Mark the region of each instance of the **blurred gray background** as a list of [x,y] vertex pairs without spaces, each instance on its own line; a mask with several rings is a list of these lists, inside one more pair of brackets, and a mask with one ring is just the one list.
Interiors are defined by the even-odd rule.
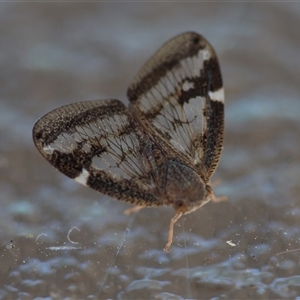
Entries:
[[[300,206],[299,192],[300,164],[300,81],[300,33],[299,29],[300,3],[167,3],[65,3],[29,3],[0,3],[0,95],[0,299],[109,299],[300,299],[300,268],[299,264]],[[174,36],[189,30],[197,31],[208,39],[218,54],[223,74],[226,96],[226,128],[224,149],[219,167],[213,179],[221,183],[215,187],[215,194],[228,196],[228,201],[217,204],[211,203],[181,219],[175,227],[174,242],[169,253],[163,252],[168,232],[169,221],[175,215],[172,208],[145,209],[129,216],[122,214],[129,206],[81,186],[59,173],[39,155],[32,142],[31,131],[35,120],[51,110],[65,104],[85,100],[116,98],[127,103],[126,91],[131,79],[148,58],[165,42]]]

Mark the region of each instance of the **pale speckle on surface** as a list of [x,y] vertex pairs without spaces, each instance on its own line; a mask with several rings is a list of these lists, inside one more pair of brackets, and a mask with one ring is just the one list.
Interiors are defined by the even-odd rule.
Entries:
[[233,247],[238,246],[231,240],[225,242],[230,246]]
[[[145,3],[120,4],[100,3],[58,4],[2,3],[0,13],[2,50],[0,54],[1,73],[0,148],[0,171],[1,208],[0,213],[0,299],[32,299],[40,297],[108,299],[194,299],[202,298],[211,299],[294,299],[299,296],[300,266],[299,258],[300,206],[299,196],[300,160],[299,80],[298,55],[300,44],[297,24],[300,15],[297,3],[242,3],[238,6],[228,3]],[[222,70],[226,95],[224,151],[217,171],[213,179],[222,181],[214,189],[216,196],[227,195],[228,202],[207,204],[196,212],[185,217],[176,225],[173,250],[167,254],[162,251],[173,210],[168,208],[146,209],[129,216],[122,214],[129,206],[105,197],[79,185],[66,189],[66,179],[40,157],[32,142],[31,129],[36,119],[53,108],[78,101],[114,97],[125,101],[126,89],[132,78],[147,58],[165,41],[175,35],[188,30],[195,30],[209,40],[217,52]],[[51,247],[75,247],[68,239],[69,229],[75,226],[81,231],[72,230],[69,237],[79,249],[53,251]],[[237,247],[231,247],[225,243],[231,240],[237,243]]]

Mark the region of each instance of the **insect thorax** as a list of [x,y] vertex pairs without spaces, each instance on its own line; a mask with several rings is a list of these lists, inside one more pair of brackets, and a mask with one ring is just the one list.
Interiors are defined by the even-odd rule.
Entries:
[[173,205],[174,209],[178,212],[187,213],[193,211],[208,202],[208,193],[206,189],[206,184],[202,180],[195,170],[185,164],[175,157],[171,159],[166,159],[158,169],[159,169],[157,180],[158,180],[157,185],[160,186],[160,190],[163,198],[166,205]]

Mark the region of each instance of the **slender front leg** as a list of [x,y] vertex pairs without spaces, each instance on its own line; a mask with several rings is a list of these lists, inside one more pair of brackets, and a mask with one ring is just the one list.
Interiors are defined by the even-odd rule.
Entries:
[[124,211],[124,214],[129,215],[132,213],[134,213],[139,211],[146,206],[135,206],[130,208],[129,208]]
[[164,249],[165,252],[169,252],[169,249],[172,243],[173,239],[174,224],[176,223],[183,214],[184,213],[180,212],[176,214],[171,220],[170,224],[168,237],[168,241]]

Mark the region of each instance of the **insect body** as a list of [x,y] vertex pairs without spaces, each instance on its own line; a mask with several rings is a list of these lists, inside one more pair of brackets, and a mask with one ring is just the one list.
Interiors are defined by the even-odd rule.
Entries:
[[121,102],[113,99],[81,102],[61,107],[50,112],[36,122],[33,129],[33,139],[38,150],[55,168],[78,182],[117,199],[139,206],[149,206],[172,205],[177,213],[171,221],[168,242],[164,250],[168,251],[172,241],[174,223],[184,214],[193,211],[209,201],[214,197],[209,181],[218,164],[223,144],[224,118],[224,94],[219,64],[214,50],[204,38],[197,33],[187,32],[176,37],[165,44],[144,66],[133,80],[127,92],[130,103],[129,109]]

